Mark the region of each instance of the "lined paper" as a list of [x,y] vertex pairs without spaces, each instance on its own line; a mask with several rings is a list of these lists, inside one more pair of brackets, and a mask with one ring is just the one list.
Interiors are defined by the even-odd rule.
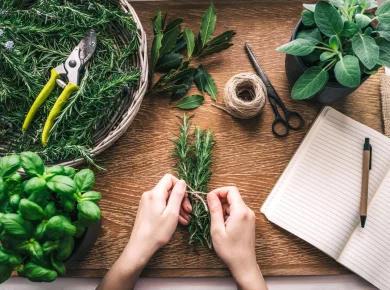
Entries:
[[373,148],[373,167],[370,172],[369,199],[370,201],[390,168],[390,139],[370,128],[353,120],[329,107],[325,107],[279,181],[263,206],[262,211],[267,217],[271,221],[315,246],[335,259],[340,255],[360,219],[359,214],[363,150],[364,137],[369,137]]
[[369,206],[367,216],[367,221],[364,229],[361,229],[360,225],[357,226],[351,237],[338,260],[339,262],[370,282],[380,289],[390,289],[390,223],[390,172],[386,176],[382,184],[375,195]]

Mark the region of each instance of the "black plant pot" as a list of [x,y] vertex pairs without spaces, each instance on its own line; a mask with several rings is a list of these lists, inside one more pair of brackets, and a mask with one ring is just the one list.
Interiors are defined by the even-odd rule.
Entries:
[[[327,104],[336,101],[345,97],[355,91],[359,87],[353,88],[346,87],[337,82],[337,80],[331,77],[328,82],[324,88],[314,96],[311,100],[316,101],[320,103]],[[308,68],[304,63],[301,57],[287,54],[285,61],[285,68],[287,77],[292,87],[299,78]],[[298,33],[303,27],[301,19],[296,26],[292,35],[291,40],[295,40]],[[363,74],[360,85],[368,79],[369,75]]]
[[94,245],[100,233],[101,227],[101,218],[100,220],[96,222],[87,228],[84,234],[81,238],[77,239],[75,239],[75,245],[73,251],[73,252],[69,258],[65,261],[65,265],[67,266],[78,260],[84,256]]

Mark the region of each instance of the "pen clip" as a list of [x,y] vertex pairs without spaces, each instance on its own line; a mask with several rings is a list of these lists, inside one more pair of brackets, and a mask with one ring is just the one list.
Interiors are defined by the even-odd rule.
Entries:
[[369,170],[371,170],[372,166],[372,145],[370,145],[370,157],[369,166]]

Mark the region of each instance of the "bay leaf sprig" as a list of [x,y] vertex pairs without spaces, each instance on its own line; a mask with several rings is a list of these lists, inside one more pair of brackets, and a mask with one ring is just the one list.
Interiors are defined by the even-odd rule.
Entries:
[[[165,26],[167,15],[163,16],[159,8],[156,15],[152,20],[154,36],[151,51],[151,74],[153,79],[155,72],[164,73],[152,87],[149,93],[171,93],[171,103],[182,100],[176,104],[175,108],[187,110],[194,109],[203,104],[205,91],[209,94],[213,101],[216,101],[218,92],[216,85],[212,77],[207,71],[201,63],[198,67],[189,65],[194,61],[227,49],[233,45],[230,41],[235,33],[232,29],[212,38],[217,20],[217,15],[213,4],[211,4],[204,14],[202,19],[199,33],[197,38],[191,29],[187,28],[182,29],[183,18],[175,18]],[[190,89],[194,82],[200,93],[183,98]]]

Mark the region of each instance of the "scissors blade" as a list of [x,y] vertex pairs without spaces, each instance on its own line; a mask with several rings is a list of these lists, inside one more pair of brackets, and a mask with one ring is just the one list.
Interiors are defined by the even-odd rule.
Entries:
[[247,43],[245,43],[245,48],[249,58],[255,70],[260,77],[263,81],[267,87],[272,87],[272,85],[269,80],[265,73],[262,69],[259,63],[259,62],[251,49]]
[[92,28],[85,33],[84,37],[80,42],[78,46],[80,49],[80,54],[79,54],[81,62],[82,62],[83,66],[87,63],[95,51],[97,43],[97,38],[96,33]]

